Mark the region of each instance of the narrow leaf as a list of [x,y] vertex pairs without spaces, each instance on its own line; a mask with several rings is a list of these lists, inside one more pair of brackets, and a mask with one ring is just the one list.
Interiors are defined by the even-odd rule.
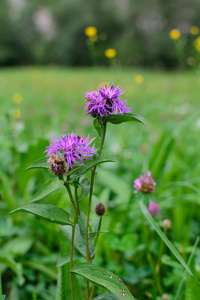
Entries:
[[117,298],[111,294],[107,293],[105,293],[103,294],[98,296],[93,299],[94,300],[117,300]]
[[21,212],[27,212],[35,215],[36,216],[46,220],[46,221],[54,223],[63,225],[67,225],[71,224],[69,220],[69,215],[66,211],[61,208],[52,205],[46,204],[31,204],[14,210],[9,213],[10,214]]
[[77,170],[70,176],[70,180],[71,178],[72,180],[78,178],[83,175],[91,169],[96,166],[103,163],[110,162],[114,162],[116,161],[110,158],[97,157],[99,158],[95,158],[92,160],[85,160],[84,162],[84,166],[82,166]]
[[50,194],[55,191],[59,189],[63,186],[63,181],[56,178],[57,179],[52,179],[46,182],[34,195],[31,201],[32,202],[38,201],[39,200]]
[[88,178],[84,178],[79,185],[80,185],[81,189],[82,189],[81,194],[79,200],[80,201],[84,199],[89,193],[90,189],[90,180],[89,182]]
[[6,256],[0,256],[0,263],[4,264],[10,268],[17,276],[18,280],[20,286],[24,284],[25,280],[23,276],[22,267],[22,265],[21,264],[14,261],[12,257]]
[[30,166],[27,168],[26,167],[26,171],[33,169],[42,168],[47,169],[48,167],[47,158],[45,157],[46,158],[42,158],[36,161]]
[[[74,246],[77,251],[84,257],[86,257],[86,243],[84,238],[82,237],[81,232],[79,225],[80,224],[76,224],[76,227],[74,241]],[[72,231],[72,230],[71,226],[61,226],[61,228],[64,233],[69,241],[71,241]],[[95,254],[95,250],[93,242],[90,239],[89,243],[89,247],[91,255],[92,259],[93,258]]]
[[101,138],[102,132],[102,130],[101,125],[98,120],[99,119],[95,119],[93,123],[94,127]]
[[[186,276],[186,272],[187,274],[186,269],[183,274],[182,278],[176,293],[174,300],[176,300],[180,299],[180,295],[183,287],[183,283],[184,283]],[[191,263],[191,262],[193,258],[199,242],[200,238],[200,237],[197,237],[197,238],[193,247],[189,258],[187,264],[189,268]]]
[[147,210],[146,206],[145,206],[143,201],[141,200],[140,199],[139,204],[141,209],[144,215],[147,220],[157,233],[166,245],[174,255],[178,261],[179,261],[182,266],[189,274],[195,278],[193,274],[188,266],[176,249],[174,246],[163,232],[154,220]]
[[133,121],[139,122],[145,125],[146,127],[146,122],[144,118],[142,116],[135,114],[111,114],[106,117],[103,117],[103,122],[106,123],[108,122],[114,124],[120,124],[124,122],[128,122]]
[[122,280],[113,273],[91,263],[80,263],[76,265],[75,264],[73,271],[71,272],[81,276],[96,284],[105,288],[113,294],[119,300],[123,299],[124,298],[127,300],[131,300],[135,299],[131,294],[127,287],[122,281]]

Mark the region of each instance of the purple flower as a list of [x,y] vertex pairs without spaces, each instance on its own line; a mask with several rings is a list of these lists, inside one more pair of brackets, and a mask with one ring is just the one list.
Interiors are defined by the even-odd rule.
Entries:
[[155,182],[151,176],[151,172],[149,170],[146,177],[145,171],[139,178],[135,179],[134,184],[134,188],[139,192],[148,193],[152,193],[154,192],[156,183]]
[[91,91],[85,94],[85,98],[87,101],[86,107],[87,113],[94,117],[100,116],[101,117],[106,116],[113,113],[118,114],[130,113],[131,109],[126,106],[127,104],[127,100],[122,101],[118,98],[125,92],[122,89],[122,87],[118,86],[115,89],[113,83],[110,88],[107,84],[105,87],[101,86],[100,87],[98,91]]
[[148,211],[151,216],[155,216],[160,213],[160,208],[158,204],[150,200],[149,205]]
[[51,156],[52,154],[56,154],[61,153],[66,161],[68,165],[69,169],[71,169],[73,164],[80,162],[84,165],[83,160],[87,158],[91,158],[94,154],[96,150],[94,147],[89,146],[95,138],[90,139],[90,138],[89,134],[85,140],[83,137],[84,136],[80,136],[72,132],[71,134],[65,135],[64,135],[60,138],[59,136],[55,137],[51,142],[50,140],[50,145],[46,148],[45,152],[47,152],[47,157]]

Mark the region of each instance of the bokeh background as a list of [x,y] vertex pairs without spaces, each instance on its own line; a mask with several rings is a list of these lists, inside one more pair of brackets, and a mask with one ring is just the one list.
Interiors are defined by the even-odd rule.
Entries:
[[[173,28],[178,28],[182,34],[182,41],[185,45],[185,64],[189,66],[195,62],[191,59],[194,55],[191,45],[193,38],[189,29],[193,26],[199,26],[200,5],[198,0],[171,0],[167,1],[157,0],[150,1],[146,0],[139,1],[127,0],[104,0],[98,1],[88,0],[83,2],[82,0],[54,1],[48,0],[44,1],[8,0],[1,0],[0,27],[1,34],[0,41],[0,65],[54,64],[73,66],[87,66],[92,64],[101,65],[109,64],[103,52],[108,48],[113,48],[117,50],[116,65],[127,66],[140,65],[161,68],[176,68],[178,64],[177,55],[173,44],[168,35]],[[93,43],[96,52],[94,62],[91,58],[84,30],[87,26],[95,26],[98,31]],[[194,35],[198,35],[198,31],[193,30]]]
[[[58,285],[70,296],[68,268],[69,252],[69,243],[59,226],[45,222],[27,214],[20,214],[4,217],[12,210],[28,204],[37,189],[54,175],[44,170],[33,170],[25,173],[25,169],[38,159],[44,156],[44,151],[53,135],[62,134],[73,131],[85,135],[98,136],[92,124],[93,119],[85,114],[85,105],[84,92],[95,89],[101,84],[108,82],[122,85],[125,91],[122,99],[126,99],[133,112],[142,115],[147,121],[146,127],[138,123],[124,124],[116,126],[109,124],[105,146],[106,152],[120,162],[105,164],[98,168],[91,219],[97,219],[93,211],[96,202],[101,201],[107,205],[107,211],[102,223],[102,229],[110,232],[100,235],[97,254],[94,263],[116,273],[127,285],[135,297],[140,300],[155,299],[174,299],[178,292],[178,300],[200,300],[199,288],[190,277],[185,277],[183,285],[179,290],[179,285],[183,277],[183,270],[171,253],[164,247],[161,259],[160,286],[155,288],[152,270],[149,263],[147,252],[157,261],[159,254],[161,242],[156,233],[147,225],[149,244],[148,248],[146,243],[141,213],[136,203],[129,207],[129,202],[133,195],[133,180],[144,171],[151,170],[157,185],[152,200],[160,205],[160,213],[154,217],[161,229],[163,219],[169,219],[172,224],[166,234],[186,261],[190,255],[199,233],[200,223],[199,209],[200,201],[200,154],[199,150],[200,116],[199,88],[200,84],[200,4],[199,0],[142,0],[138,1],[128,0],[87,0],[49,1],[1,0],[0,7],[0,197],[0,270],[3,292],[8,300],[66,300],[59,291]],[[50,203],[70,211],[70,202],[63,188],[41,201],[41,203]],[[194,251],[191,267],[196,276],[200,276],[200,247]],[[81,201],[81,209],[86,213],[88,198]],[[85,281],[79,279],[79,285],[84,289]],[[102,288],[97,288],[96,295],[105,292]],[[84,300],[84,294],[77,299]],[[162,294],[167,294],[167,298],[162,298]]]

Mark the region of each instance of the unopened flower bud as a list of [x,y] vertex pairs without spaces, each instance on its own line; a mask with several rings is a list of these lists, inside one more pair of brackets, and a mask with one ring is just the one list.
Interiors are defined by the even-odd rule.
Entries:
[[171,221],[168,219],[164,219],[166,220],[163,220],[162,224],[164,228],[168,229],[169,228],[171,227]]
[[50,172],[56,175],[63,175],[66,171],[66,164],[64,158],[61,157],[57,155],[53,155],[48,159],[49,167]]
[[167,294],[163,294],[162,297],[162,299],[167,300],[169,300],[169,296]]
[[99,216],[101,216],[105,214],[106,208],[104,204],[100,202],[96,204],[95,209],[95,213]]
[[150,200],[149,205],[148,211],[151,216],[155,216],[159,214],[160,212],[160,208],[158,204],[153,202],[153,201]]

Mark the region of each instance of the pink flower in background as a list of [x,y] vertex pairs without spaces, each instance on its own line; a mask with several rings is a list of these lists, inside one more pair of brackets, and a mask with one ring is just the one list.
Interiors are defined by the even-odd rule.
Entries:
[[145,171],[139,178],[135,179],[134,184],[134,188],[139,192],[148,193],[152,193],[154,192],[156,183],[155,182],[151,176],[151,172],[149,171],[147,171],[147,177],[145,173]]
[[164,228],[168,229],[169,228],[171,227],[171,221],[168,219],[164,219],[166,220],[163,220],[162,224]]
[[158,204],[150,200],[149,204],[148,211],[151,216],[155,216],[159,214],[160,212],[160,208]]

